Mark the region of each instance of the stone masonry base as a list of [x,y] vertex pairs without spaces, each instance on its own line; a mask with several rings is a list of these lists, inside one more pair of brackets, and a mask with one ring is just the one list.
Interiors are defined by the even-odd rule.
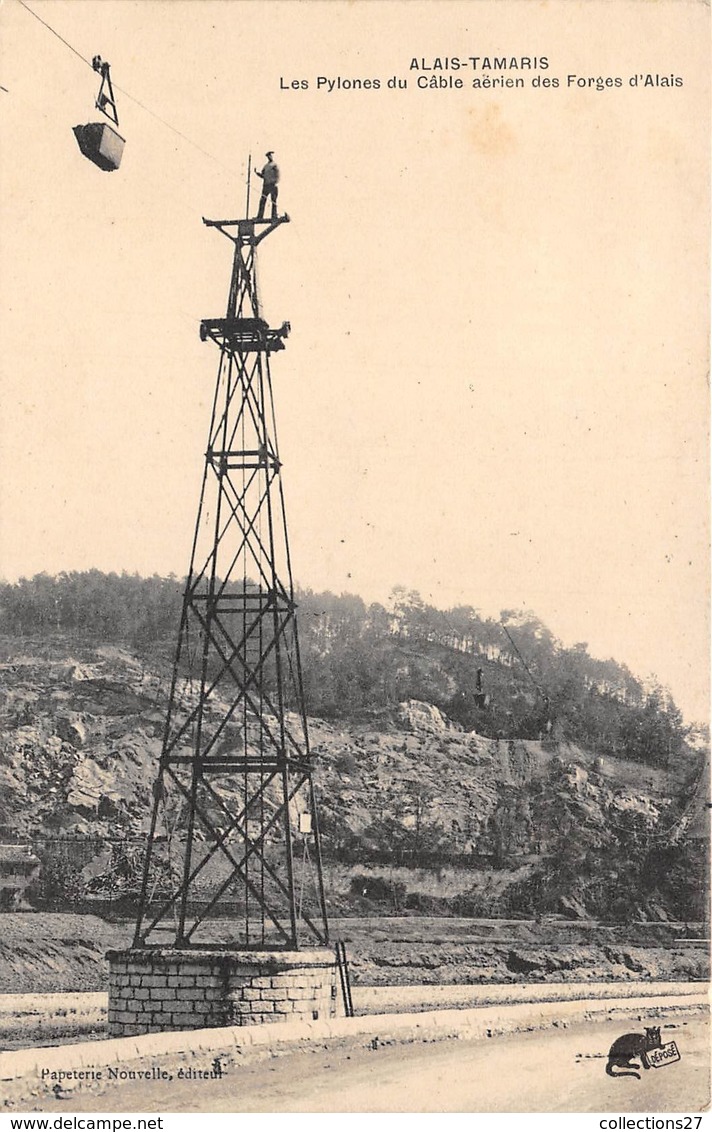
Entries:
[[334,952],[326,949],[284,952],[160,949],[134,949],[108,952],[110,972],[109,1003],[109,1035],[113,1037],[168,1031],[274,1022],[326,1020],[337,1015],[337,984]]

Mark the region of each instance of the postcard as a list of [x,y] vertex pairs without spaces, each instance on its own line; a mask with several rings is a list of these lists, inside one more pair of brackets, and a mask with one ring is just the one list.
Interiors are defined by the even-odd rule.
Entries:
[[708,3],[639,0],[7,0],[0,11],[2,389],[0,543],[0,1074],[8,1112],[143,1114],[141,1128],[169,1114],[350,1112],[615,1115],[689,1113],[691,1129],[709,1104],[709,135]]

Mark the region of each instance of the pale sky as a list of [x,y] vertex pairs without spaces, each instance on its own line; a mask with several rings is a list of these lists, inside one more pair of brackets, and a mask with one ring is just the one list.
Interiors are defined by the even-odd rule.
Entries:
[[[217,362],[217,349],[198,340],[199,321],[224,314],[231,246],[200,219],[242,215],[247,157],[273,148],[282,172],[280,203],[293,219],[262,245],[259,274],[266,315],[274,326],[288,318],[293,334],[272,367],[295,578],[301,585],[382,600],[400,583],[437,605],[471,604],[489,616],[509,607],[529,607],[567,644],[587,640],[592,655],[612,657],[668,685],[688,718],[705,719],[708,700],[708,6],[698,3],[375,0],[355,3],[265,0],[27,0],[80,54],[110,61],[113,82],[198,145],[190,144],[116,89],[125,153],[119,172],[102,173],[79,153],[71,127],[101,117],[93,108],[98,76],[15,0],[4,0],[0,13],[2,394],[0,577],[88,569],[186,573]],[[316,77],[381,80],[381,89],[319,90]],[[523,76],[526,89],[477,89],[471,83],[485,75]],[[486,70],[483,59],[548,59],[548,68]],[[417,75],[462,77],[463,89],[417,89]],[[427,72],[410,65],[437,57],[479,63]],[[605,89],[568,87],[568,76],[622,79]],[[558,88],[531,87],[534,77],[559,78]],[[408,89],[388,90],[390,77],[407,78]],[[309,89],[280,89],[305,79]]]

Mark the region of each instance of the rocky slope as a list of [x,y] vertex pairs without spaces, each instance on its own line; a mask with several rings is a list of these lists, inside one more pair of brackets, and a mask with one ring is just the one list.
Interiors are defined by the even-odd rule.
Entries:
[[[680,884],[666,884],[677,868],[686,874],[694,766],[681,776],[549,741],[487,739],[451,723],[433,706],[411,700],[395,710],[371,713],[342,726],[312,718],[310,728],[320,806],[329,899],[335,911],[356,912],[415,910],[476,915],[556,912],[573,919],[610,912],[613,918],[697,919],[705,905],[704,894],[693,908]],[[116,648],[76,648],[72,657],[64,644],[25,646],[25,655],[13,655],[14,646],[7,641],[0,670],[0,840],[31,842],[43,861],[43,871],[68,900],[110,868],[105,839],[125,839],[126,853],[139,856],[149,818],[151,785],[159,752],[169,671]],[[629,863],[635,856],[639,891],[631,895]],[[659,856],[674,843],[677,855],[672,862]],[[704,877],[704,853],[690,852]]]

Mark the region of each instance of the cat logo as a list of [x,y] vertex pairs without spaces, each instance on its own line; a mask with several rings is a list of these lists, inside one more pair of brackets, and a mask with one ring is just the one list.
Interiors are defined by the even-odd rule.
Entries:
[[[611,1077],[633,1076],[640,1079],[639,1069],[660,1068],[682,1059],[674,1040],[664,1045],[661,1042],[660,1027],[645,1027],[645,1033],[627,1033],[616,1039],[609,1051],[606,1072]],[[640,1059],[640,1064],[632,1059],[636,1057]]]

